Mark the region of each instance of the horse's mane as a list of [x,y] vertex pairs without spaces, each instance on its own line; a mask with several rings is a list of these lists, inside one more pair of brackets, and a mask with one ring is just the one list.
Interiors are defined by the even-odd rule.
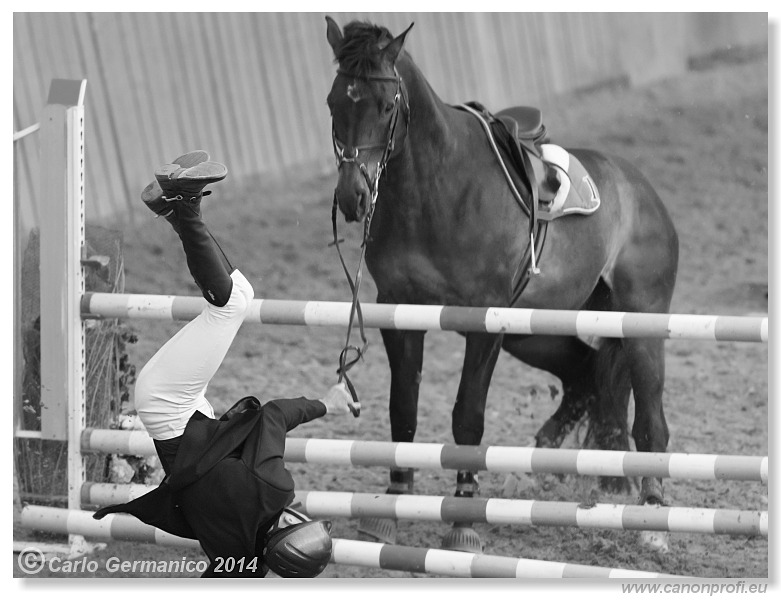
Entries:
[[367,75],[380,69],[382,65],[381,55],[381,49],[394,39],[393,36],[387,28],[366,22],[352,21],[344,27],[343,43],[336,54],[335,61],[345,70],[358,75]]

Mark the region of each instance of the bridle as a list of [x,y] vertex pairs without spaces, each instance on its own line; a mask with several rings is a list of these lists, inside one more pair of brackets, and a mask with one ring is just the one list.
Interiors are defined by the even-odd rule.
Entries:
[[[365,335],[362,314],[358,297],[362,274],[362,267],[367,243],[370,238],[370,228],[378,193],[379,180],[396,148],[396,131],[400,112],[404,115],[405,127],[409,127],[409,102],[402,79],[394,66],[394,76],[357,75],[338,68],[337,73],[349,77],[366,81],[396,82],[396,90],[388,130],[387,140],[383,143],[354,146],[351,153],[347,153],[348,146],[338,139],[332,121],[332,141],[337,170],[345,163],[357,163],[371,193],[371,200],[365,219],[361,252],[354,281],[350,275],[341,252],[339,245],[343,240],[338,238],[336,219],[338,204],[335,191],[332,208],[333,247],[335,246],[342,266],[352,292],[352,301],[345,345],[340,354],[338,373],[340,382],[344,379],[356,405],[359,402],[354,388],[346,372],[361,359],[368,346],[368,341]],[[358,162],[360,153],[378,150],[383,148],[383,153],[377,164],[376,174],[373,179],[365,162]],[[356,315],[363,346],[350,345],[350,339],[354,320]],[[348,361],[347,356],[350,351],[355,352],[355,357]],[[354,416],[359,416],[360,412],[351,408]]]
[[[397,124],[400,112],[404,114],[406,127],[409,123],[409,103],[402,79],[394,66],[394,76],[357,75],[338,68],[337,73],[352,78],[366,81],[395,82],[396,88],[393,107],[388,129],[388,136],[386,142],[382,143],[354,146],[350,156],[347,152],[348,146],[338,138],[332,123],[332,140],[337,169],[338,171],[344,163],[357,163],[371,193],[372,200],[367,218],[368,223],[377,197],[380,177],[395,149]],[[383,154],[377,165],[376,176],[372,178],[365,163],[358,162],[360,153],[372,151],[383,148]]]

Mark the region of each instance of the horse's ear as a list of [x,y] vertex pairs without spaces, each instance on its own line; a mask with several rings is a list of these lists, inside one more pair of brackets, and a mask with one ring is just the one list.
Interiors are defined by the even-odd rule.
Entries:
[[383,55],[389,60],[391,64],[395,64],[399,54],[401,52],[406,36],[413,26],[414,21],[408,28],[388,44],[382,51]]
[[326,16],[327,28],[327,39],[334,52],[335,56],[337,54],[343,42],[343,35],[338,25],[330,16]]

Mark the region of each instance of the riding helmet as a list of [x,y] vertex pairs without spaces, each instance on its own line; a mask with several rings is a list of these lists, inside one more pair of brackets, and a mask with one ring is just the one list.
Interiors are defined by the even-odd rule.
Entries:
[[331,557],[332,542],[330,534],[331,526],[330,521],[313,521],[305,515],[288,507],[284,509],[277,522],[268,533],[264,559],[267,567],[282,578],[313,578],[323,572]]

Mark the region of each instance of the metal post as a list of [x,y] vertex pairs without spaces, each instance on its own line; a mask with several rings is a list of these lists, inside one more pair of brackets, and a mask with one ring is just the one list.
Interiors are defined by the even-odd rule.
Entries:
[[[43,439],[68,440],[68,508],[80,510],[81,490],[84,479],[84,465],[80,446],[81,432],[85,425],[86,391],[84,326],[80,313],[80,303],[85,287],[81,260],[85,245],[84,182],[84,98],[87,80],[53,80],[41,123],[41,203],[43,217],[40,224],[41,236],[41,432]],[[82,536],[72,536],[71,545],[83,542]]]
[[82,325],[79,311],[80,297],[84,292],[84,280],[80,261],[84,242],[83,135],[84,117],[83,102],[86,80],[53,80],[41,123],[41,210],[43,217],[40,224],[41,252],[40,268],[41,292],[41,428],[43,439],[68,440],[69,398],[71,392],[83,397],[82,386],[83,354]]

